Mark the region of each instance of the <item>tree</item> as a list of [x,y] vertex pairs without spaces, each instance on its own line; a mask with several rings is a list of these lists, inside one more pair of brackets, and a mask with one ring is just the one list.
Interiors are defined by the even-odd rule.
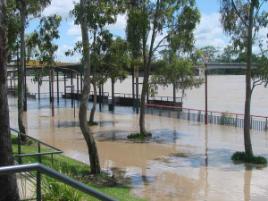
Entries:
[[[9,112],[7,94],[7,66],[6,64],[8,52],[8,47],[7,38],[8,34],[7,29],[7,15],[6,11],[7,7],[5,0],[0,0],[0,120],[1,118],[0,125],[0,166],[6,166],[13,165],[13,160],[11,140],[9,118]],[[7,200],[12,201],[18,201],[19,199],[18,191],[17,186],[16,176],[12,174],[7,175],[0,175],[0,200],[3,201]]]
[[[137,30],[141,33],[141,42],[143,61],[144,78],[143,82],[140,105],[140,116],[139,120],[140,130],[140,135],[145,136],[149,133],[145,130],[145,98],[148,93],[149,85],[149,77],[151,70],[151,64],[153,60],[155,53],[159,48],[163,47],[164,43],[167,39],[173,39],[178,41],[179,38],[174,36],[182,35],[187,36],[193,36],[188,33],[192,33],[199,18],[199,13],[195,5],[195,1],[192,0],[178,1],[173,0],[163,1],[158,0],[154,1],[146,0],[144,1],[134,1],[135,3],[130,5],[130,9],[133,9],[133,4],[135,7],[135,15],[129,15],[129,17],[138,18]],[[157,36],[162,37],[158,43],[155,45]],[[132,40],[137,40],[132,37],[128,38]],[[192,18],[196,20],[188,20]],[[162,33],[166,31],[166,35]],[[131,44],[135,44],[132,41]],[[187,18],[185,17],[187,14]]]
[[203,80],[195,77],[194,74],[194,69],[193,62],[189,59],[179,59],[175,56],[174,55],[169,63],[167,60],[158,61],[160,62],[160,67],[152,78],[152,82],[155,88],[157,88],[157,85],[161,85],[165,87],[166,87],[170,84],[174,84],[175,89],[176,91],[180,89],[181,89],[182,95],[182,102],[185,95],[185,91],[186,89],[190,89],[194,87],[198,87],[202,84]]
[[250,131],[251,118],[250,117],[251,95],[252,86],[251,82],[252,76],[252,47],[256,38],[256,34],[257,34],[261,27],[265,27],[267,24],[267,12],[264,10],[262,10],[263,6],[268,1],[264,0],[221,0],[221,6],[220,10],[221,14],[221,19],[224,29],[232,38],[233,44],[241,51],[245,50],[246,56],[246,88],[244,120],[244,138],[245,154],[249,157],[253,157],[253,151],[251,142]]
[[208,62],[215,62],[217,59],[217,55],[219,51],[216,47],[212,46],[206,46],[202,48],[200,48],[200,49],[207,58],[208,60]]
[[128,71],[127,71],[129,64],[129,57],[127,49],[127,42],[122,39],[118,37],[116,39],[112,41],[111,46],[109,47],[104,59],[105,63],[105,66],[107,73],[111,79],[112,91],[112,109],[114,108],[115,104],[115,100],[114,93],[115,95],[114,85],[117,79],[123,80],[127,77]]
[[[40,61],[40,64],[48,68],[49,70],[50,86],[50,90],[53,95],[54,93],[54,71],[53,67],[55,64],[55,52],[57,51],[58,47],[58,46],[53,43],[54,40],[59,38],[60,37],[58,29],[60,25],[61,19],[61,17],[56,15],[52,15],[54,16],[50,16],[41,18],[40,23],[40,30],[35,34],[37,38],[37,42],[39,53],[38,57]],[[54,96],[52,95],[51,105],[52,109],[52,116],[54,116]]]
[[19,129],[21,133],[26,134],[25,125],[24,127],[23,120],[23,113],[25,108],[26,110],[26,104],[24,98],[24,97],[26,90],[25,81],[26,65],[25,60],[26,62],[25,45],[25,30],[27,22],[28,16],[30,15],[37,16],[41,11],[43,9],[49,4],[50,4],[51,0],[16,0],[16,5],[20,15],[20,66],[18,69],[18,82],[20,83],[18,86],[18,121]]
[[89,46],[90,48],[88,33],[88,20],[87,15],[88,11],[86,8],[88,1],[86,0],[80,0],[80,4],[76,5],[76,10],[74,10],[76,18],[76,24],[80,24],[81,28],[82,40],[82,46],[83,48],[82,53],[83,55],[82,60],[84,68],[84,85],[81,96],[81,100],[80,104],[79,115],[80,128],[81,130],[87,145],[90,163],[91,169],[91,173],[94,174],[99,174],[100,172],[100,166],[97,148],[94,138],[90,129],[87,122],[87,116],[88,102],[90,90],[90,55]]

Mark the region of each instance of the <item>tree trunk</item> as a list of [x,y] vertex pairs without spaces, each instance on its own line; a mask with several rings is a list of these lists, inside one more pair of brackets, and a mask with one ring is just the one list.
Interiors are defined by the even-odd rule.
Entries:
[[96,82],[92,82],[94,92],[93,99],[93,106],[90,113],[90,118],[89,122],[92,123],[94,123],[95,111],[96,111],[97,99],[97,89]]
[[149,133],[146,132],[145,125],[145,100],[147,93],[148,95],[149,82],[148,84],[150,71],[152,57],[153,55],[153,48],[156,36],[157,16],[157,14],[159,11],[160,0],[157,0],[156,5],[156,9],[154,17],[152,34],[149,53],[147,61],[146,50],[146,33],[143,37],[143,51],[144,73],[144,77],[141,95],[140,110],[140,119],[139,117],[140,133],[141,135],[145,135]]
[[114,78],[111,78],[111,83],[112,87],[111,85],[112,91],[112,109],[114,112],[115,102],[115,92],[114,88],[115,82]]
[[246,46],[247,52],[247,59],[246,78],[246,94],[245,105],[244,128],[244,141],[245,151],[246,155],[251,156],[249,157],[253,156],[253,152],[252,147],[250,134],[251,120],[250,114],[251,98],[251,76],[252,56],[252,45],[253,27],[253,23],[254,7],[253,3],[251,3],[249,17],[248,33],[247,44],[247,48]]
[[176,103],[176,85],[177,84],[173,83],[173,102]]
[[[23,121],[24,107],[23,102],[24,104],[24,92],[26,89],[25,90],[24,70],[26,66],[25,65],[25,29],[26,17],[25,8],[26,10],[25,2],[23,1],[21,1],[20,15],[21,21],[20,40],[20,65],[18,68],[18,113],[18,123],[19,129],[21,133],[26,134],[26,133],[25,127]],[[24,136],[22,140],[26,140]]]
[[[13,161],[11,140],[10,131],[9,116],[9,112],[7,94],[7,73],[6,69],[7,49],[7,26],[6,28],[7,23],[5,20],[7,19],[5,15],[6,1],[4,0],[0,0],[0,120],[1,118],[0,125],[0,166],[6,166],[13,165]],[[7,175],[0,175],[0,201],[19,201],[18,188],[17,190],[16,176],[11,174]]]
[[88,148],[89,157],[91,168],[91,173],[94,174],[99,174],[100,172],[100,167],[98,153],[96,144],[93,136],[89,127],[87,123],[87,118],[88,102],[90,90],[90,63],[89,42],[87,23],[87,20],[85,15],[84,17],[85,11],[84,12],[85,4],[85,0],[80,0],[81,12],[82,12],[81,25],[82,42],[83,48],[83,53],[84,77],[84,85],[83,90],[81,96],[79,115],[80,127]]

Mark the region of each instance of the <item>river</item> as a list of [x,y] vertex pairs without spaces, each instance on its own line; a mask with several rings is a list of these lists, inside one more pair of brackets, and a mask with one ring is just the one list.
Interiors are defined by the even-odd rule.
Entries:
[[[240,113],[244,113],[245,84],[245,76],[241,75],[209,75],[208,78],[208,109],[213,111],[228,112]],[[252,96],[251,111],[253,115],[259,115],[268,116],[268,89],[263,86],[258,86],[254,91]],[[204,85],[202,85],[198,88],[191,89],[186,91],[186,96],[183,100],[183,106],[189,108],[200,109],[204,109],[204,99]],[[115,85],[115,93],[127,93],[132,94],[132,89],[131,84],[132,80],[130,76],[123,81],[118,80]],[[159,85],[157,92],[157,96],[172,96],[172,88],[171,86],[164,88]],[[32,82],[32,77],[28,77],[27,84],[30,93],[37,93],[37,85]],[[48,81],[44,81],[41,87],[41,93],[48,93]],[[104,86],[104,91],[111,93],[111,85],[109,79]],[[64,78],[60,77],[60,82],[59,86],[60,92],[64,91],[63,79]],[[77,82],[74,78],[73,84],[77,87]],[[70,86],[70,80],[67,81],[67,86]],[[179,90],[178,95],[179,97],[181,95]],[[55,87],[54,91],[56,91],[56,83]],[[139,90],[141,93],[141,85]]]

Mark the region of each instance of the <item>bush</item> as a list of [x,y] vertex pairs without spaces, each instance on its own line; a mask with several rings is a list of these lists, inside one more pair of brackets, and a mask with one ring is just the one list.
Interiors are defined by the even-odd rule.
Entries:
[[145,140],[147,138],[153,137],[152,136],[152,134],[150,133],[133,133],[127,136],[128,139],[132,139]]
[[250,163],[254,164],[267,165],[267,159],[261,156],[249,156],[245,154],[247,153],[243,152],[235,152],[232,156],[232,158],[231,159],[236,162],[241,162]]

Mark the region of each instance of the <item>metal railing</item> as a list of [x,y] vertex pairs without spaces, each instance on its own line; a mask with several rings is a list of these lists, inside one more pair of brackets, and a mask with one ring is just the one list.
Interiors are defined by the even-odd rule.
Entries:
[[103,193],[96,190],[84,184],[64,175],[63,175],[56,171],[43,165],[38,163],[33,163],[35,164],[19,165],[0,167],[0,173],[1,175],[5,174],[9,174],[22,173],[35,171],[37,172],[36,183],[36,192],[37,194],[36,199],[37,201],[41,201],[42,199],[41,174],[43,174],[59,181],[78,190],[96,198],[100,200],[107,201],[114,201],[116,200],[108,196]]
[[[178,107],[172,106],[168,106],[152,104],[146,104],[147,113],[152,114],[156,114],[157,115],[187,120],[189,121],[200,122],[204,123],[205,121],[205,112],[204,110],[188,108]],[[244,128],[244,114],[226,112],[212,111],[208,111],[208,123],[213,124],[233,126],[239,128]],[[250,128],[254,130],[263,131],[267,131],[268,129],[268,117],[266,116],[251,115],[251,123]]]
[[[17,158],[19,164],[23,164],[22,163],[23,158],[28,157],[36,157],[39,163],[43,162],[42,161],[42,156],[50,156],[52,165],[53,165],[54,157],[54,155],[60,154],[64,153],[61,150],[48,144],[30,136],[23,134],[17,130],[12,128],[10,128],[11,134],[16,134],[17,136],[17,154],[14,154],[14,157]],[[33,144],[35,144],[37,149],[36,152],[32,153],[23,153],[22,147],[23,143],[24,143],[22,139],[23,137],[25,138],[24,141],[29,141]],[[45,151],[42,151],[44,150],[45,148]]]

